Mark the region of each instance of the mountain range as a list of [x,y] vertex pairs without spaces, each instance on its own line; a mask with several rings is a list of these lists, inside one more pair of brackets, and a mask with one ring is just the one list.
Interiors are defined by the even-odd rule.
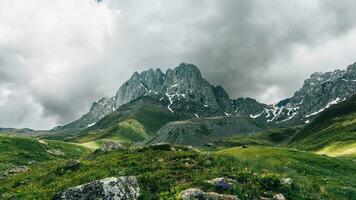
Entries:
[[223,116],[240,116],[253,118],[265,123],[276,124],[281,124],[292,123],[297,124],[308,123],[311,118],[323,110],[331,105],[341,102],[356,92],[356,63],[352,65],[348,66],[346,70],[337,70],[325,73],[319,72],[313,73],[309,78],[305,80],[301,89],[295,92],[291,98],[284,99],[273,105],[269,105],[258,102],[251,98],[245,98],[231,99],[222,86],[214,86],[202,77],[200,70],[195,65],[183,63],[173,69],[168,69],[165,74],[159,69],[150,69],[140,73],[136,72],[120,87],[115,96],[108,98],[103,98],[92,104],[90,111],[79,119],[63,127],[66,128],[82,128],[90,126],[109,114],[113,112],[123,105],[139,98],[146,96],[152,97],[166,106],[168,110],[185,118],[200,117]]
[[[136,72],[121,86],[113,97],[109,98],[104,97],[93,103],[88,113],[84,114],[81,118],[64,126],[54,127],[52,137],[66,137],[71,141],[89,142],[89,141],[107,138],[125,139],[131,142],[153,141],[165,141],[173,137],[170,141],[174,141],[179,144],[201,144],[211,142],[217,139],[237,134],[247,134],[278,127],[288,127],[309,124],[319,113],[333,105],[342,102],[356,93],[356,63],[348,66],[346,70],[337,70],[330,72],[315,72],[309,78],[305,80],[303,86],[291,97],[270,105],[259,102],[251,98],[242,98],[232,99],[222,86],[214,86],[204,79],[198,67],[192,64],[182,63],[180,65],[163,73],[160,69],[150,69],[146,71]],[[195,134],[186,134],[194,130]],[[199,138],[198,142],[192,142]],[[191,139],[181,139],[187,137]]]

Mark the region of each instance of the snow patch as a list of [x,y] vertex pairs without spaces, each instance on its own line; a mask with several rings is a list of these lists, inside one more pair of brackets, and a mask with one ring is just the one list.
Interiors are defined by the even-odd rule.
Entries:
[[309,118],[311,116],[316,115],[323,111],[331,106],[336,104],[342,101],[338,96],[336,99],[331,101],[323,108],[313,113],[306,115],[304,116],[307,118]]
[[90,127],[96,124],[96,122],[92,123],[86,126],[89,127]]
[[169,104],[167,107],[169,111],[170,110],[173,114],[174,112],[171,108],[170,106],[173,104],[173,100],[171,99],[175,96],[173,95],[169,95],[169,93],[166,93],[166,95],[168,98],[170,103]]
[[250,118],[254,118],[254,119],[259,117],[263,114],[264,114],[265,111],[262,111],[262,112],[256,115],[251,114],[250,117]]

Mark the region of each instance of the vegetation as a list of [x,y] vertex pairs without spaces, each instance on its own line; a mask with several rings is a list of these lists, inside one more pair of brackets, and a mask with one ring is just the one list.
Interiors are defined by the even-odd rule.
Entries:
[[299,127],[293,127],[291,128],[280,128],[276,129],[268,130],[264,132],[260,132],[255,134],[244,135],[234,136],[229,138],[225,138],[214,142],[214,146],[209,147],[204,149],[214,150],[223,149],[231,147],[237,147],[246,145],[259,146],[284,146],[287,144],[291,137],[295,135],[300,129]]
[[97,143],[102,143],[102,140],[109,139],[119,141],[122,143],[133,143],[142,141],[154,135],[160,127],[171,121],[177,120],[177,117],[170,112],[164,107],[148,97],[144,97],[123,106],[118,110],[108,115],[91,127],[85,128],[71,132],[74,130],[62,130],[55,134],[46,137],[46,138],[63,140],[69,142],[84,143],[93,145]]
[[289,143],[289,146],[296,148],[314,151],[321,153],[326,153],[332,155],[342,155],[349,156],[355,154],[356,150],[356,95],[348,100],[333,106],[323,112],[314,120],[291,139]]
[[[15,196],[19,199],[50,199],[57,193],[63,189],[106,177],[128,175],[134,175],[138,177],[140,186],[142,192],[141,199],[176,199],[181,191],[187,188],[198,187],[204,190],[237,195],[242,199],[250,199],[261,196],[270,197],[276,193],[282,193],[289,199],[351,199],[355,197],[356,179],[353,175],[356,171],[356,163],[346,159],[337,159],[289,149],[266,147],[232,148],[216,152],[202,153],[190,148],[176,146],[174,150],[161,150],[148,147],[141,149],[132,149],[104,154],[96,153],[83,157],[79,168],[65,173],[58,173],[67,163],[63,160],[54,160],[36,165],[28,172],[12,176],[0,183],[0,192],[2,199],[11,199]],[[225,190],[221,188],[215,188],[204,181],[218,177],[228,177],[235,181],[233,188]],[[284,185],[282,179],[288,177],[294,180],[291,185]]]
[[66,159],[77,158],[89,152],[86,148],[81,147],[77,145],[67,143],[58,141],[43,140],[39,140],[30,138],[20,137],[15,137],[0,135],[0,173],[11,166],[15,166],[28,165],[29,162],[33,161],[38,162],[42,162],[52,160]]

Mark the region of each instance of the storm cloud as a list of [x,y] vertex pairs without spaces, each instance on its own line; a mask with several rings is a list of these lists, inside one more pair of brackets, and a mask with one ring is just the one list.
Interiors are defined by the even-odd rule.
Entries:
[[337,1],[327,0],[312,0],[290,1],[282,0],[270,1],[264,0],[175,0],[171,1],[157,0],[144,1],[134,0],[104,0],[100,3],[90,0],[61,0],[53,1],[43,0],[29,1],[15,0],[9,1],[1,0],[0,13],[0,127],[26,127],[40,129],[50,128],[76,119],[90,108],[92,102],[103,96],[113,96],[121,84],[128,79],[133,72],[158,67],[163,69],[172,68],[182,62],[193,63],[199,67],[207,80],[214,84],[222,85],[233,98],[250,96],[264,103],[272,103],[290,96],[303,84],[303,80],[315,71],[325,71],[340,68],[345,68],[356,61],[356,3],[352,0]]

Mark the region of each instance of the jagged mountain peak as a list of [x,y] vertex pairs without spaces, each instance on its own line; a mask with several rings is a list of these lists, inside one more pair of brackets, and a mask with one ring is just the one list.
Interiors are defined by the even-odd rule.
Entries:
[[224,89],[220,86],[215,87],[203,78],[201,73],[198,67],[192,64],[186,63],[182,63],[172,69],[167,69],[164,74],[159,68],[155,69],[152,68],[141,72],[134,72],[130,78],[120,87],[114,97],[101,99],[93,105],[89,112],[80,119],[78,120],[80,123],[74,121],[75,127],[84,127],[92,124],[99,120],[106,115],[116,110],[121,106],[134,100],[144,96],[149,96],[154,98],[166,105],[167,109],[172,112],[177,112],[187,116],[197,116],[224,115],[224,113],[231,112],[233,108],[230,98]]

